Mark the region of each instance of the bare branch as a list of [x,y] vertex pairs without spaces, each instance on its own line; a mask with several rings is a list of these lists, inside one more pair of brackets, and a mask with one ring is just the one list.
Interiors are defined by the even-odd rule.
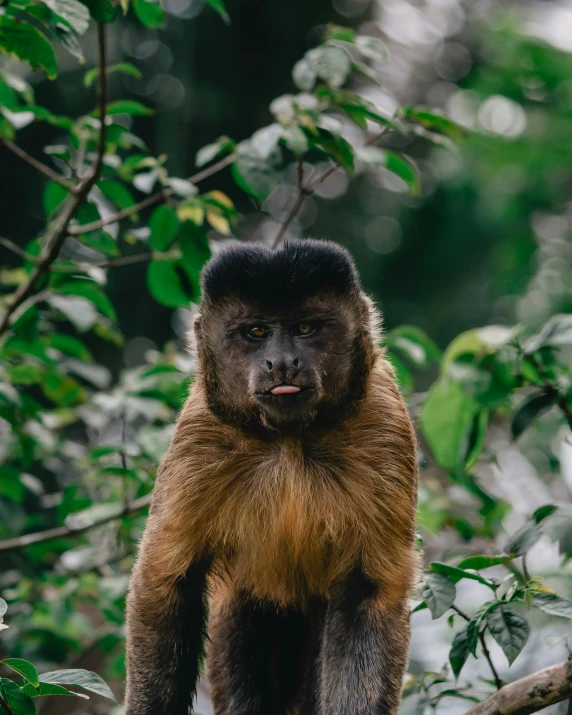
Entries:
[[[69,229],[69,234],[74,235],[83,234],[115,223],[147,207],[165,200],[174,195],[173,188],[161,189],[161,190],[137,203],[103,219],[79,226],[75,226]],[[205,169],[192,176],[187,180],[191,183],[196,184],[205,179],[213,175],[222,169],[234,162],[235,156],[231,154]]]
[[30,262],[35,263],[39,260],[37,256],[33,256],[29,254],[23,249],[15,243],[8,239],[0,236],[0,244],[12,252]]
[[36,169],[65,188],[71,193],[76,193],[77,187],[72,183],[50,168],[50,167],[31,156],[16,144],[4,137],[0,138],[0,146],[3,144],[15,154]]
[[[480,632],[479,635],[479,640],[485,657],[490,667],[497,690],[501,689],[503,685],[503,681],[500,678],[493,663],[491,655],[486,643],[484,632]],[[467,622],[471,620],[469,616],[454,604],[450,607]]]
[[9,539],[0,542],[0,553],[4,553],[25,548],[31,545],[48,541],[59,538],[63,538],[84,533],[92,529],[110,522],[136,513],[146,508],[150,503],[152,495],[148,494],[132,501],[128,502],[115,512],[107,516],[96,519],[90,523],[75,527],[71,526],[62,526]]
[[572,659],[565,662],[537,672],[506,685],[496,693],[467,711],[466,715],[528,715],[544,708],[572,697]]
[[64,203],[60,213],[48,227],[43,248],[36,266],[28,278],[26,282],[22,283],[14,295],[0,323],[0,335],[8,330],[12,322],[13,315],[18,309],[35,291],[39,280],[43,275],[50,272],[52,265],[57,258],[67,237],[69,223],[75,216],[99,178],[103,164],[103,158],[105,150],[106,128],[107,78],[105,70],[106,60],[105,26],[99,22],[97,26],[98,40],[98,65],[100,69],[98,87],[98,112],[100,124],[100,130],[96,158],[94,163],[89,173],[75,191]]

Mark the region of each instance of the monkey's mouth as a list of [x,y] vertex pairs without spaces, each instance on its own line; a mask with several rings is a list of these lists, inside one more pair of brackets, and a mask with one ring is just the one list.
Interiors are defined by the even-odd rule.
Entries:
[[276,396],[283,397],[298,395],[302,393],[308,393],[314,390],[314,386],[302,386],[290,384],[281,384],[264,391],[258,391],[254,394],[258,397],[272,397]]

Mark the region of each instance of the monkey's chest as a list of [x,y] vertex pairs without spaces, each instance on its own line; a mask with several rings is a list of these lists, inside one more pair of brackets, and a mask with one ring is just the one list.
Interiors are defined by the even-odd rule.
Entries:
[[359,537],[348,523],[348,514],[339,498],[334,500],[327,489],[320,489],[303,473],[291,473],[281,478],[277,477],[273,485],[267,481],[264,486],[274,486],[274,490],[261,490],[261,494],[251,496],[235,525],[228,565],[235,584],[256,596],[285,604],[293,602],[300,603],[314,596],[327,596],[332,583],[348,569],[359,551]]

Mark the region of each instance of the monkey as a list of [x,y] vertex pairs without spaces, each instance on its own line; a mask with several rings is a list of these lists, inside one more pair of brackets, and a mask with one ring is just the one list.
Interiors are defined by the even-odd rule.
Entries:
[[198,677],[205,656],[215,715],[394,715],[398,709],[409,644],[409,598],[416,585],[418,561],[415,545],[417,463],[414,431],[391,365],[380,345],[380,315],[364,291],[349,252],[332,242],[299,238],[273,251],[261,244],[244,242],[221,249],[204,267],[201,277],[202,296],[193,330],[197,367],[190,393],[178,419],[172,441],[158,471],[150,512],[132,575],[127,601],[127,670],[126,715],[186,715],[191,711]]

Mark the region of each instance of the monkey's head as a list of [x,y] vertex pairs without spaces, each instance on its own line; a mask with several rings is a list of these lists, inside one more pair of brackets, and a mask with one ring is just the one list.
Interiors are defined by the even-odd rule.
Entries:
[[243,427],[292,433],[312,426],[329,425],[355,410],[364,393],[375,350],[375,309],[361,289],[356,269],[348,253],[336,244],[311,240],[290,241],[275,252],[260,244],[240,244],[224,249],[205,266],[202,276],[203,297],[200,314],[195,321],[195,336],[209,407],[221,420]]

